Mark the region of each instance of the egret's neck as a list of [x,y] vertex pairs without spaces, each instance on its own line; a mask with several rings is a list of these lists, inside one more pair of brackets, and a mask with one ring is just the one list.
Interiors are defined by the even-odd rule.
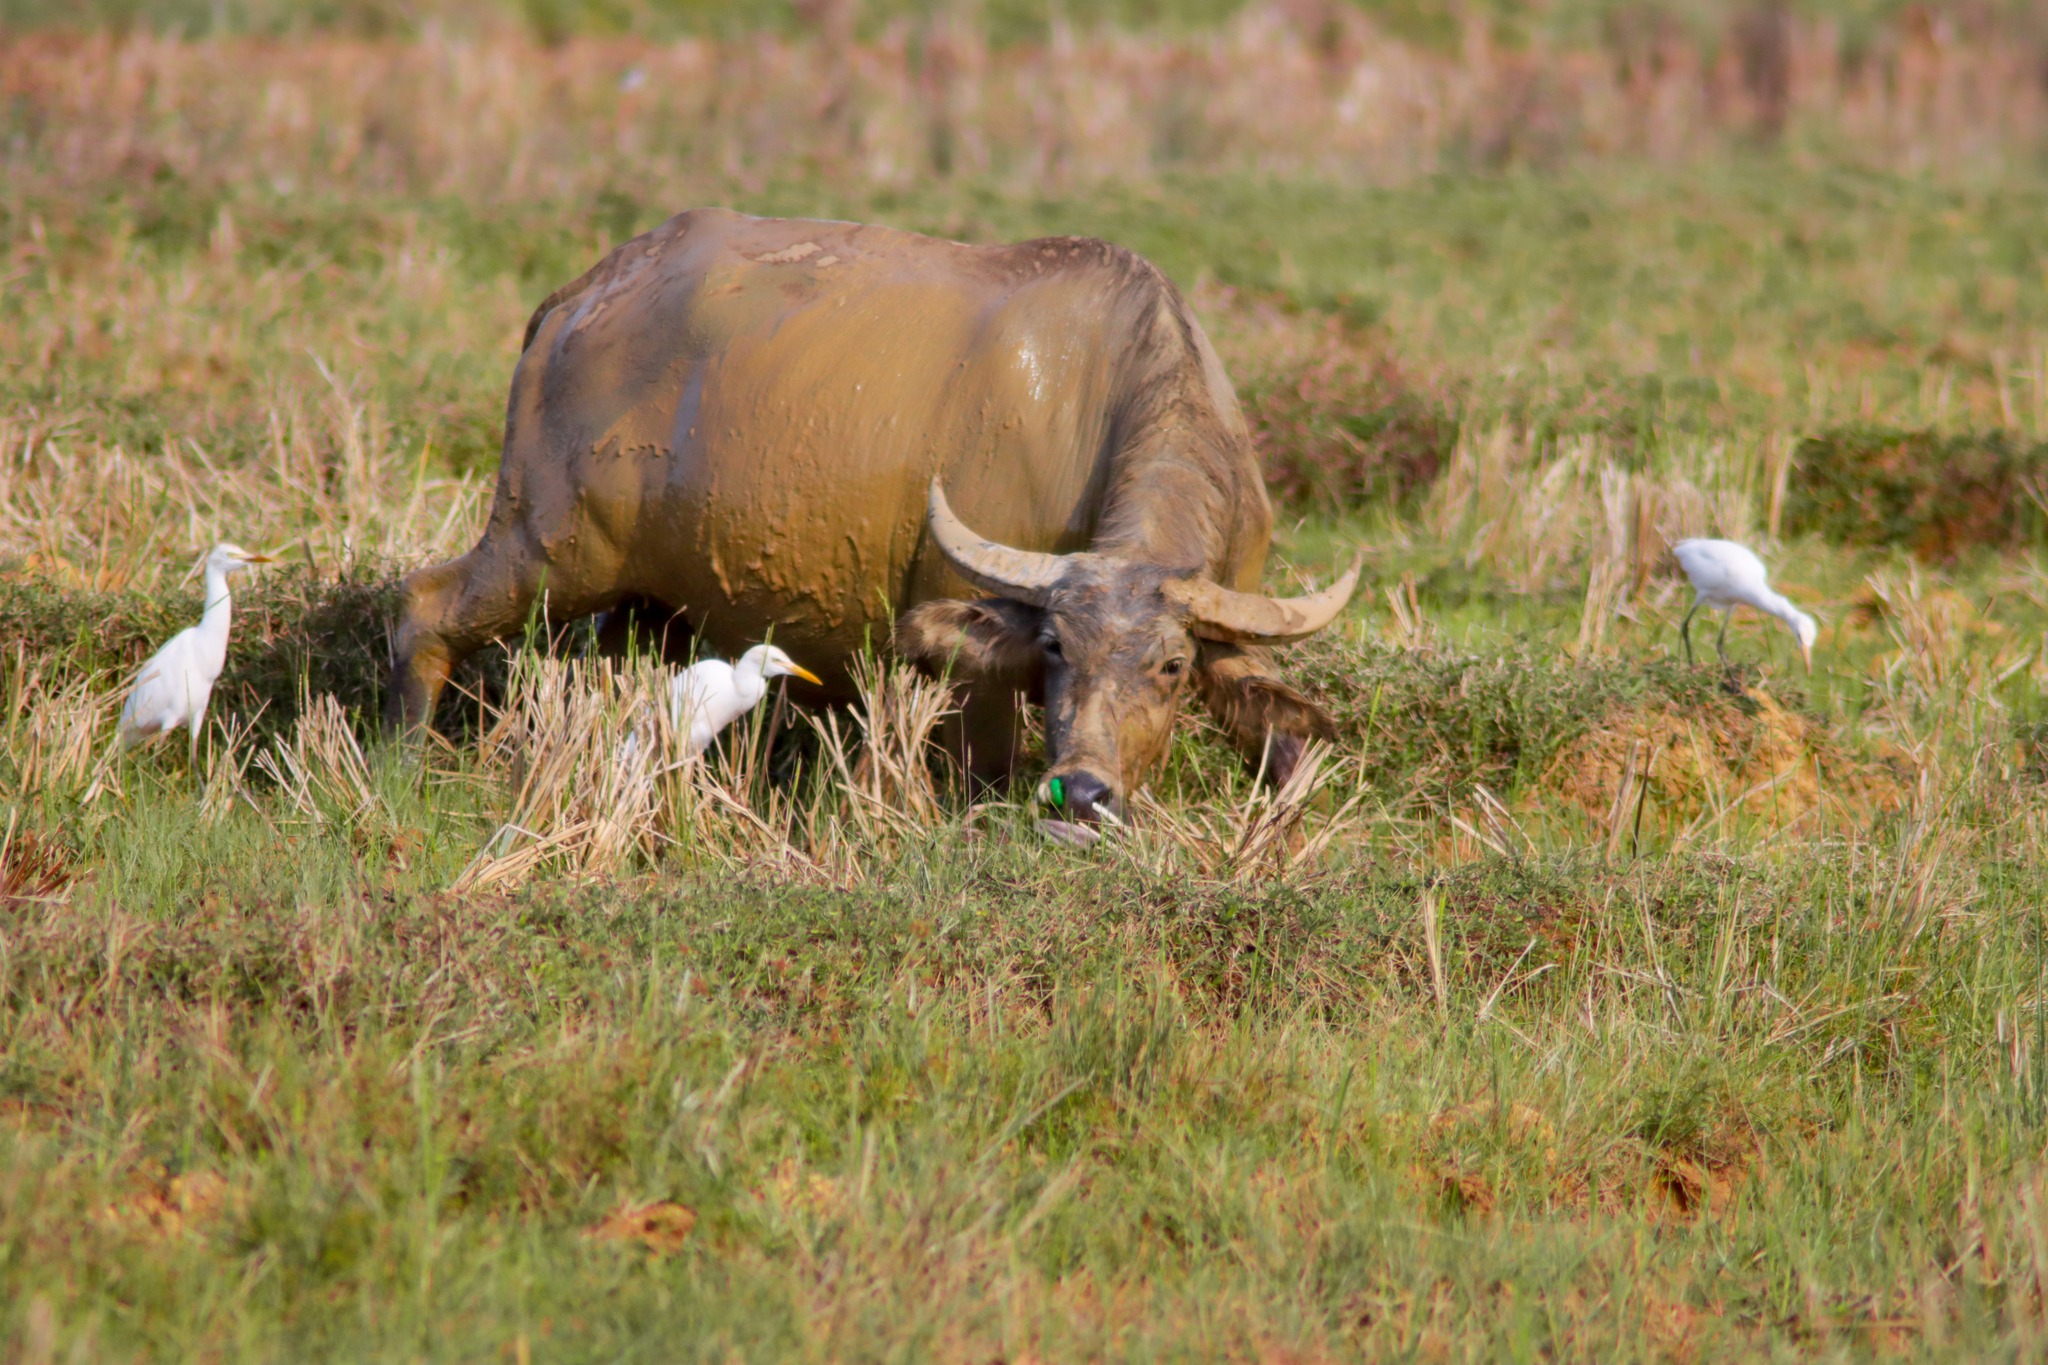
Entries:
[[1760,597],[1757,605],[1763,610],[1785,622],[1796,630],[1802,621],[1806,619],[1806,614],[1797,607],[1788,599],[1782,595],[1767,589]]
[[205,592],[202,619],[198,629],[201,636],[218,656],[224,660],[231,616],[231,600],[227,575],[224,570],[208,567],[205,576]]
[[768,681],[765,675],[766,660],[749,650],[734,666],[733,676],[738,698],[745,708],[750,709],[759,703],[765,696],[768,689]]
[[217,612],[224,617],[228,614],[230,606],[230,593],[227,574],[225,570],[209,566],[205,572],[204,616],[210,618]]

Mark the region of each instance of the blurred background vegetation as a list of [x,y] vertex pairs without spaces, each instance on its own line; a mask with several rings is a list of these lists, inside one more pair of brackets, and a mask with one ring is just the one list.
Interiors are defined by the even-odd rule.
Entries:
[[[1192,35],[1221,26],[1260,0],[76,0],[0,0],[0,27],[139,30],[197,38],[230,34],[286,35],[331,32],[365,37],[412,36],[424,31],[483,32],[522,28],[545,40],[630,35],[653,39],[801,31],[819,23],[845,22],[863,38],[944,13],[984,31],[995,45],[1045,42],[1057,25]],[[1782,0],[1767,4],[1730,4],[1715,0],[1471,0],[1449,5],[1430,0],[1336,0],[1330,5],[1297,5],[1295,9],[1339,8],[1356,13],[1391,35],[1449,50],[1476,24],[1503,43],[1587,43],[1626,29],[1674,22],[1696,37],[1717,36],[1734,16],[1783,10],[1796,17],[1838,23],[1853,43],[1872,43],[1903,17],[1970,26],[2048,23],[2032,0],[1980,0],[1960,6],[1928,6],[1920,0]]]

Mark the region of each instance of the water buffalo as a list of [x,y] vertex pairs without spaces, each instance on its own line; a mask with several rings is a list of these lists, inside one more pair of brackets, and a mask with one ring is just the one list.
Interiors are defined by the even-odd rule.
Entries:
[[1328,717],[1279,678],[1265,647],[1316,632],[1343,610],[1358,570],[1314,596],[1278,600],[1257,592],[1272,525],[1270,508],[1228,377],[1179,292],[1149,261],[1102,241],[1066,237],[980,248],[872,226],[693,210],[625,244],[534,312],[512,382],[501,468],[487,529],[470,553],[405,579],[390,700],[393,723],[419,724],[457,661],[485,643],[519,630],[539,604],[560,622],[641,597],[668,604],[703,644],[728,656],[768,634],[845,696],[849,660],[893,635],[898,653],[968,682],[956,738],[975,772],[996,780],[1015,762],[1020,692],[1044,700],[1053,797],[1073,819],[1108,813],[1162,756],[1182,692],[1192,685],[1250,763],[1281,779]]

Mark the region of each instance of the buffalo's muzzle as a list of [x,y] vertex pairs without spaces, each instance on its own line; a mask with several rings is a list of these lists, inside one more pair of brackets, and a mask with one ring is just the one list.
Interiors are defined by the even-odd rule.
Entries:
[[1107,816],[1111,821],[1119,818],[1121,813],[1115,792],[1106,782],[1087,772],[1078,771],[1052,775],[1040,788],[1041,799],[1054,808],[1066,819],[1078,822],[1094,822]]

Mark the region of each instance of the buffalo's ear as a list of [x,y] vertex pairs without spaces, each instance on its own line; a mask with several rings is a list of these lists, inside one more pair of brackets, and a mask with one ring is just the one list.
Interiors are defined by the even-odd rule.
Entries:
[[1268,781],[1281,786],[1291,776],[1308,739],[1333,740],[1336,736],[1335,722],[1321,706],[1279,678],[1265,649],[1203,642],[1194,679],[1204,703],[1249,767],[1263,770]]
[[1021,686],[1039,667],[1042,657],[1039,640],[1043,617],[1039,609],[1011,599],[995,598],[978,600],[942,599],[921,603],[898,618],[893,635],[897,655],[936,672],[951,672],[957,676],[1013,682]]

